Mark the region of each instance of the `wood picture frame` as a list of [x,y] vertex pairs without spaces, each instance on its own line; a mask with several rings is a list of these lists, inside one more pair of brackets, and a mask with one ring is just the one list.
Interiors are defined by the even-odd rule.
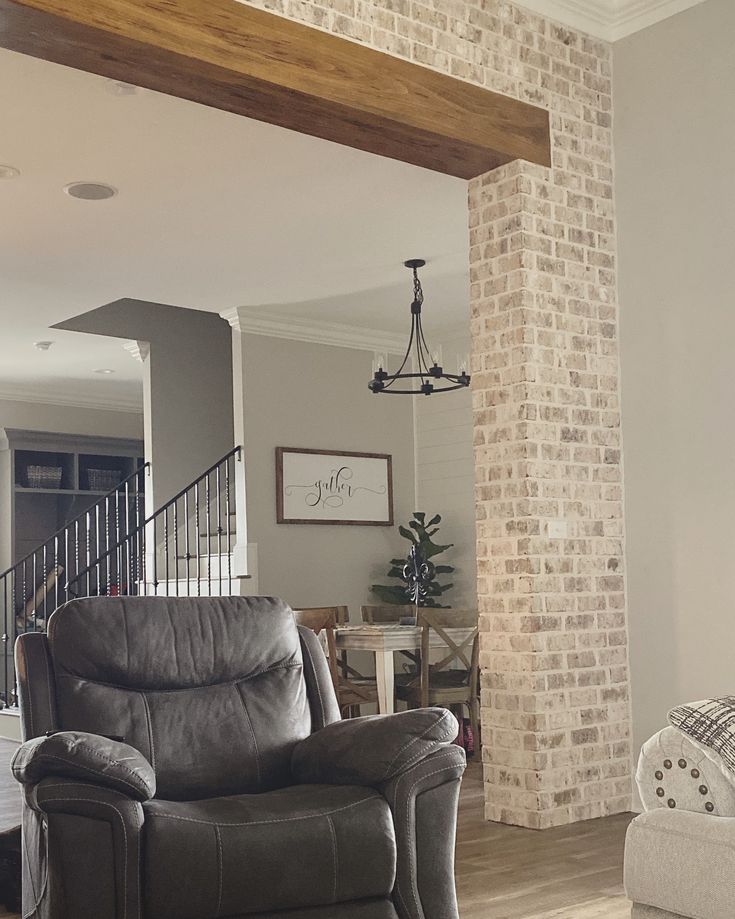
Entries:
[[346,525],[358,526],[394,526],[393,502],[392,459],[391,454],[285,447],[277,447],[275,452],[276,466],[276,499],[278,524]]

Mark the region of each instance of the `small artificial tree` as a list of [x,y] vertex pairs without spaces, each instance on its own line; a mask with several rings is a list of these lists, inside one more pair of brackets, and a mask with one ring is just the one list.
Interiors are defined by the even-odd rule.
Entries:
[[[431,562],[434,557],[450,549],[454,544],[441,545],[433,542],[432,537],[438,532],[441,516],[437,514],[425,523],[426,514],[422,512],[415,512],[407,528],[402,525],[398,527],[400,535],[411,542],[411,547],[427,562]],[[383,603],[391,605],[406,605],[412,602],[408,591],[409,583],[404,571],[406,564],[406,558],[393,558],[390,562],[391,567],[386,576],[402,581],[394,585],[372,585],[370,589]],[[453,587],[453,583],[441,584],[437,579],[437,575],[450,574],[456,569],[449,565],[434,565],[432,578],[424,584],[424,595],[419,600],[417,605],[438,608],[443,606],[437,599]]]

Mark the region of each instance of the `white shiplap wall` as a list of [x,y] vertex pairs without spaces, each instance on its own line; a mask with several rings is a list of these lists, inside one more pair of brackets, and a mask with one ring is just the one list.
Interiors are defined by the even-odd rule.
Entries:
[[[454,543],[454,548],[436,560],[454,565],[457,571],[451,576],[455,586],[446,596],[446,602],[455,607],[473,607],[477,606],[472,405],[469,389],[439,395],[414,398],[416,489],[416,510],[427,512],[427,517],[439,512],[443,518],[437,539],[442,543]],[[467,354],[470,349],[469,324],[444,330],[440,336],[432,332],[429,339],[441,341],[445,365],[454,369],[456,354]]]

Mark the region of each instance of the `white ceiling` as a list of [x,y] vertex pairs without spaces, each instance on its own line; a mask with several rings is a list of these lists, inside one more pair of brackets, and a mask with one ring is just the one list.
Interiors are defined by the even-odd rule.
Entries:
[[701,0],[518,0],[521,6],[579,30],[608,41],[615,41],[705,1]]
[[[402,260],[416,256],[429,260],[424,276],[427,326],[460,321],[468,315],[466,182],[146,90],[120,96],[109,80],[0,50],[0,163],[18,167],[21,176],[0,181],[0,396],[46,398],[54,401],[135,407],[141,404],[141,367],[116,340],[49,329],[50,325],[124,296],[218,312],[242,305],[262,308],[272,303],[278,312],[396,332],[408,329],[411,282]],[[114,199],[88,202],[68,197],[62,187],[79,180],[107,182],[120,190]],[[50,351],[38,352],[32,342],[45,339],[56,341]],[[103,367],[117,371],[102,377],[92,371]]]

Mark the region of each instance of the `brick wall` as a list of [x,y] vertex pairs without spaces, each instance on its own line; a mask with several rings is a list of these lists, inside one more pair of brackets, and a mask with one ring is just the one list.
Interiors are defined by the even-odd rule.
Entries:
[[611,47],[502,0],[256,0],[254,4],[551,110],[553,167],[548,169],[517,161],[472,181],[469,185],[478,587],[480,609],[486,811],[488,818],[540,828],[625,810],[630,806],[630,728],[623,544],[623,517],[611,126]]

